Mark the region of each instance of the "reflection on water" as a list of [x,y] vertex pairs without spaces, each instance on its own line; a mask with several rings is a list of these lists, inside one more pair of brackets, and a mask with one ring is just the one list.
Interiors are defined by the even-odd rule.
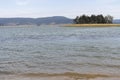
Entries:
[[5,27],[0,28],[0,73],[1,75],[16,74],[45,73],[54,73],[52,74],[71,72],[83,74],[89,74],[93,75],[90,73],[97,74],[103,74],[116,75],[120,76],[120,43],[120,28],[118,27],[104,28],[79,28],[74,27],[70,28],[71,27],[46,26],[43,26],[39,27],[29,27],[31,28],[25,27],[20,28],[14,27],[9,27],[3,28]]

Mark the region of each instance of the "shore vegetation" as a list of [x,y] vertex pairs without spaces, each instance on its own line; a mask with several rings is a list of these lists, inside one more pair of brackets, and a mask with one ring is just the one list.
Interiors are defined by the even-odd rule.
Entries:
[[89,16],[84,14],[82,16],[78,16],[72,21],[76,24],[112,24],[113,22],[113,17],[111,15],[103,16],[102,14],[98,15],[93,15]]

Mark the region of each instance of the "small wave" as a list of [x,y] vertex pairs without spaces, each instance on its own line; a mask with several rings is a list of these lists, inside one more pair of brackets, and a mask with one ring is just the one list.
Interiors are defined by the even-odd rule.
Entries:
[[21,52],[25,51],[21,49],[9,48],[0,48],[0,50],[7,51],[11,51],[14,52],[12,51],[17,52]]
[[103,64],[91,63],[87,63],[85,64],[96,66],[102,67],[113,68],[118,68],[119,70],[120,66],[120,65],[116,65],[108,64]]
[[15,74],[12,72],[4,71],[0,71],[0,75],[6,75]]

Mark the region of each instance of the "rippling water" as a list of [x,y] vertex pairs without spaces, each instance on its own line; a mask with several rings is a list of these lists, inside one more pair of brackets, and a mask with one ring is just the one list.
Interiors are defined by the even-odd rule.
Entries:
[[89,74],[107,74],[120,76],[120,28],[118,27],[114,27],[106,28],[108,27],[96,28],[87,28],[69,27],[49,26],[42,26],[38,27],[33,26],[35,27],[18,27],[20,28],[14,27],[1,27],[0,30],[0,75],[4,75],[19,74],[38,74],[42,73],[63,74],[68,72],[72,73]]

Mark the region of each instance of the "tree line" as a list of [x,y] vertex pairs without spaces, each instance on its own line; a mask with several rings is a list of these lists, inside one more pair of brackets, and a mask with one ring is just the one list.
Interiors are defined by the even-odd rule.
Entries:
[[94,15],[88,16],[84,14],[85,15],[79,16],[78,16],[74,19],[74,23],[77,24],[109,24],[113,23],[113,17],[111,15],[103,16],[102,14],[98,15]]

